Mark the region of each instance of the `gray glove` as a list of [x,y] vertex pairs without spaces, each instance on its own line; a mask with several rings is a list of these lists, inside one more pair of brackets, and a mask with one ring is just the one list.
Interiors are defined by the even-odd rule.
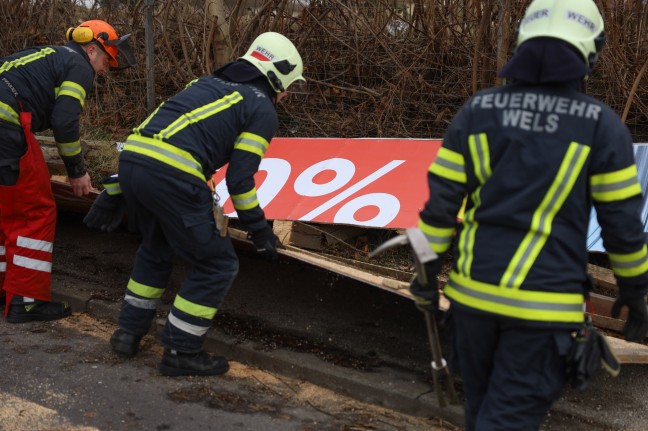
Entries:
[[251,232],[250,235],[252,241],[255,247],[257,254],[264,259],[270,261],[278,260],[278,255],[277,248],[281,246],[278,237],[274,234],[270,225],[266,224],[265,228],[260,230]]
[[636,296],[623,293],[629,288],[620,288],[618,297],[612,307],[610,315],[614,318],[619,318],[622,307],[626,306],[628,309],[628,316],[625,324],[623,328],[622,333],[627,341],[643,341],[648,331],[648,311],[645,294]]
[[443,265],[445,255],[440,255],[435,261],[429,262],[424,265],[424,269],[427,282],[424,286],[420,281],[418,275],[414,278],[410,285],[410,291],[414,298],[417,307],[422,311],[436,312],[438,310],[439,300],[439,294],[437,281],[437,277]]
[[94,201],[89,211],[83,220],[83,222],[87,227],[100,230],[104,232],[112,232],[120,225],[126,212],[126,207],[125,200],[122,194],[110,195],[104,190]]

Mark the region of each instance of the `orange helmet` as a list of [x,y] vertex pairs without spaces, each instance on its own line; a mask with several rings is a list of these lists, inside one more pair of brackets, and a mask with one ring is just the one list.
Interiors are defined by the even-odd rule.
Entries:
[[118,57],[120,53],[126,63],[125,67],[131,66],[135,64],[130,47],[127,40],[130,36],[130,33],[118,38],[117,32],[111,25],[101,20],[89,20],[82,23],[77,27],[68,29],[66,36],[66,40],[72,40],[80,44],[84,44],[92,42],[99,44],[106,54],[110,57],[109,64],[113,69],[119,66]]

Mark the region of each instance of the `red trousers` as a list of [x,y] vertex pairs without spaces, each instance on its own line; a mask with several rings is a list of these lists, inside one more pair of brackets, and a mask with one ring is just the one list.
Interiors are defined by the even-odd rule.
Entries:
[[[27,143],[27,150],[20,160],[20,171],[17,183],[13,186],[0,186],[0,293],[6,293],[8,305],[15,294],[47,301],[51,301],[51,277],[52,255],[56,221],[56,207],[51,188],[49,171],[45,162],[42,151],[31,130],[31,113],[21,112],[20,117]],[[10,307],[6,306],[5,315]]]

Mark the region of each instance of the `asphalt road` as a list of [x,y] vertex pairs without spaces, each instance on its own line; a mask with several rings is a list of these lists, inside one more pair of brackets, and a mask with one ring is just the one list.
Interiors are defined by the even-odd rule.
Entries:
[[396,411],[357,401],[309,383],[234,362],[226,376],[172,378],[160,376],[156,369],[162,352],[155,340],[146,338],[143,352],[132,360],[123,359],[111,352],[108,341],[116,325],[90,317],[84,313],[76,313],[71,317],[57,322],[18,324],[0,323],[0,354],[3,359],[3,375],[0,386],[0,429],[9,431],[172,430],[242,430],[312,431],[371,430],[450,430],[435,420],[405,415]]
[[[30,407],[11,417],[21,421],[32,408],[68,421],[74,428],[58,425],[40,429],[126,429],[170,429],[211,416],[222,422],[205,422],[202,429],[394,430],[451,429],[462,421],[460,407],[438,408],[431,383],[430,356],[423,319],[410,301],[390,293],[292,260],[269,264],[240,251],[241,270],[210,331],[207,348],[233,359],[232,371],[226,377],[169,379],[159,376],[155,370],[161,353],[154,327],[146,342],[144,355],[128,362],[113,356],[106,341],[113,329],[139,238],[123,228],[109,235],[87,230],[75,214],[60,214],[55,245],[53,274],[55,294],[75,300],[75,316],[63,322],[21,325],[0,324],[0,349],[4,349],[5,367],[13,371],[0,384],[2,407],[26,401]],[[543,431],[574,430],[648,430],[648,365],[625,366],[617,379],[600,374],[591,389],[582,394],[567,389],[544,425]],[[188,269],[179,261],[163,301],[168,305]],[[253,405],[241,413],[232,404]],[[330,399],[329,408],[316,403],[320,399]],[[311,399],[300,398],[306,392],[318,393]],[[310,388],[284,391],[304,385]]]

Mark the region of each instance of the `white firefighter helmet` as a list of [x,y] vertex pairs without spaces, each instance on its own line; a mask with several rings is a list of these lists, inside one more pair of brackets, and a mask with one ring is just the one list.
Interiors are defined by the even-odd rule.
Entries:
[[602,16],[593,0],[533,0],[527,9],[519,28],[517,42],[518,47],[531,38],[548,37],[560,39],[576,48],[582,55],[587,65],[591,68],[597,60],[604,41],[604,24]]
[[303,63],[301,57],[296,48],[290,40],[281,34],[274,32],[266,32],[261,34],[255,39],[246,53],[239,59],[244,59],[258,69],[268,80],[275,92],[280,93],[287,90],[295,81],[306,81],[302,75],[303,71]]

